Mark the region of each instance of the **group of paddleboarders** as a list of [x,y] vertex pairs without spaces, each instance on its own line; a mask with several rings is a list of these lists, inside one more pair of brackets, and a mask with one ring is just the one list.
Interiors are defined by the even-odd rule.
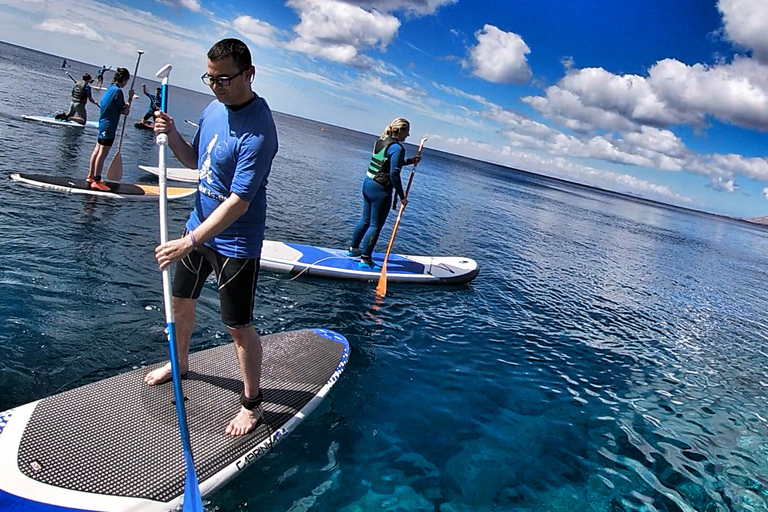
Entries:
[[[277,129],[269,106],[251,87],[256,73],[248,46],[238,39],[228,38],[216,42],[207,52],[207,71],[201,78],[216,96],[202,113],[194,138],[188,142],[179,132],[172,116],[161,110],[161,88],[152,97],[143,85],[143,91],[150,99],[151,116],[145,115],[142,122],[154,117],[153,128],[156,134],[166,134],[168,146],[181,164],[199,171],[198,195],[181,237],[161,244],[154,249],[160,271],[175,264],[172,293],[179,371],[183,378],[189,373],[189,344],[195,325],[196,305],[208,277],[214,271],[218,284],[221,319],[233,339],[243,381],[239,410],[224,429],[228,435],[241,436],[253,430],[263,418],[261,382],[263,353],[261,339],[254,325],[253,310],[265,229],[267,200],[266,189],[273,161],[278,151]],[[361,258],[359,265],[369,269],[376,268],[371,258],[377,239],[387,217],[394,190],[403,205],[408,203],[400,175],[403,166],[417,164],[421,156],[406,158],[402,143],[410,134],[410,124],[405,118],[397,118],[388,125],[375,145],[363,185],[363,214],[353,233],[348,255]],[[111,84],[102,99],[98,139],[90,161],[88,179],[93,189],[110,190],[100,179],[104,161],[113,142],[121,113],[127,115],[130,108],[121,91],[131,76],[126,68],[117,68]],[[151,386],[166,384],[173,379],[173,365],[169,362],[145,375],[144,383]]]

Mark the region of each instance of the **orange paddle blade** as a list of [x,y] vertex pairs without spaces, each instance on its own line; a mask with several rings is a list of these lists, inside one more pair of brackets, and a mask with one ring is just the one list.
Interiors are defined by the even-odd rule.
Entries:
[[376,289],[376,295],[379,297],[383,297],[386,295],[387,289],[386,264],[386,260],[382,262],[382,269]]

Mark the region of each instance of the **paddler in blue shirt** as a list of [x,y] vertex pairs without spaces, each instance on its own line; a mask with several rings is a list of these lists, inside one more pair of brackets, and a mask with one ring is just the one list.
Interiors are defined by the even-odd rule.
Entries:
[[[112,83],[102,96],[99,123],[98,138],[89,162],[89,171],[86,181],[92,190],[109,191],[110,189],[102,180],[102,171],[105,160],[109,153],[114,141],[121,114],[128,115],[130,111],[130,103],[126,103],[123,93],[122,88],[126,86],[130,77],[129,71],[125,68],[118,67],[112,79]],[[129,97],[133,96],[133,90],[130,90]]]
[[[271,111],[266,101],[251,90],[255,72],[248,47],[238,39],[223,39],[212,46],[207,55],[207,72],[200,77],[216,96],[201,115],[198,130],[191,144],[180,135],[171,116],[157,111],[154,126],[155,133],[167,133],[169,146],[179,161],[189,168],[199,168],[198,192],[194,208],[186,224],[187,233],[181,238],[164,243],[154,250],[161,270],[176,262],[173,284],[173,307],[176,323],[179,370],[183,376],[189,371],[189,341],[194,328],[196,303],[211,271],[217,277],[221,317],[234,341],[243,380],[239,411],[224,430],[227,435],[242,436],[253,430],[262,419],[261,405],[263,397],[260,387],[263,351],[260,338],[254,324],[253,311],[261,251],[265,230],[267,200],[266,189],[273,160],[278,150],[277,132]],[[168,363],[144,376],[146,385],[159,385],[172,379],[172,366]]]
[[107,70],[111,69],[111,67],[106,67],[105,65],[100,67],[97,71],[97,75],[96,84],[97,87],[102,87],[103,84],[104,74]]
[[150,102],[148,109],[141,121],[141,123],[150,128],[154,126],[150,120],[153,119],[155,111],[160,110],[162,99],[162,91],[161,87],[157,87],[154,95],[149,93],[145,84],[142,84],[143,93],[149,98]]

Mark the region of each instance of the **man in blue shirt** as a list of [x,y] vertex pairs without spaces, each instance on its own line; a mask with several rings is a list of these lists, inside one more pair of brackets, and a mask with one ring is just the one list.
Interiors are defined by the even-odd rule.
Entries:
[[[199,170],[198,194],[183,237],[158,246],[155,252],[161,270],[177,262],[173,283],[173,305],[176,322],[179,365],[182,376],[189,371],[189,341],[194,328],[195,306],[207,277],[214,270],[217,278],[222,319],[234,339],[243,379],[243,390],[240,396],[241,409],[224,430],[228,435],[241,436],[253,430],[261,419],[262,394],[260,390],[262,355],[261,340],[253,324],[253,309],[266,217],[266,189],[271,166],[278,149],[277,133],[272,114],[265,100],[252,91],[251,86],[255,73],[248,47],[238,39],[222,39],[208,51],[207,72],[201,77],[216,96],[201,115],[197,133],[191,143],[182,138],[170,116],[161,112],[156,113],[154,128],[156,133],[167,133],[169,146],[182,165]],[[171,364],[146,374],[145,383],[155,385],[171,380]]]
[[161,108],[161,103],[162,99],[161,97],[162,89],[158,86],[154,95],[149,93],[145,84],[142,84],[142,88],[143,92],[150,100],[150,104],[147,111],[143,117],[141,121],[142,124],[150,128],[153,126],[151,122],[154,116],[154,112]]

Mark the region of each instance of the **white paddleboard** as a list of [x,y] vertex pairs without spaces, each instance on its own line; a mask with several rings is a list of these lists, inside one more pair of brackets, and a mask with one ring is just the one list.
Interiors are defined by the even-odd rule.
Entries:
[[[172,180],[191,183],[197,183],[198,179],[198,169],[191,169],[183,167],[179,168],[174,167],[172,168],[166,168],[166,175],[167,179]],[[143,165],[138,165],[139,168],[145,171],[158,176],[160,175],[160,169],[159,167]]]
[[62,126],[78,128],[82,128],[86,127],[91,128],[98,128],[98,122],[94,121],[87,121],[85,125],[70,120],[68,121],[55,119],[54,117],[39,116],[35,116],[23,115],[21,119],[32,121],[58,126]]
[[[0,510],[7,512],[168,511],[180,506],[183,498],[186,470],[171,382],[151,387],[143,383],[145,374],[158,366],[142,368],[74,389],[0,413]],[[193,456],[202,496],[218,489],[271,450],[317,408],[340,377],[351,353],[347,339],[332,331],[317,329],[286,332],[262,337],[264,360],[261,384],[264,417],[253,432],[241,437],[225,435],[225,427],[240,409],[241,378],[235,347],[230,343],[190,355],[190,372],[182,382]]]
[[[260,263],[261,269],[279,273],[369,282],[378,281],[382,269],[359,268],[360,258],[347,257],[346,250],[264,240]],[[466,283],[474,279],[480,271],[475,260],[464,257],[417,256],[396,254],[390,254],[387,264],[387,282],[452,285]],[[374,263],[381,267],[385,253],[373,253],[372,258]]]
[[[9,176],[11,180],[33,187],[66,193],[90,195],[123,199],[149,199],[158,200],[160,193],[159,187],[155,185],[131,184],[107,181],[103,182],[110,188],[109,192],[91,189],[89,184],[82,178],[64,177],[22,173],[14,173]],[[167,187],[166,191],[168,199],[178,199],[194,194],[198,189],[189,187]]]

